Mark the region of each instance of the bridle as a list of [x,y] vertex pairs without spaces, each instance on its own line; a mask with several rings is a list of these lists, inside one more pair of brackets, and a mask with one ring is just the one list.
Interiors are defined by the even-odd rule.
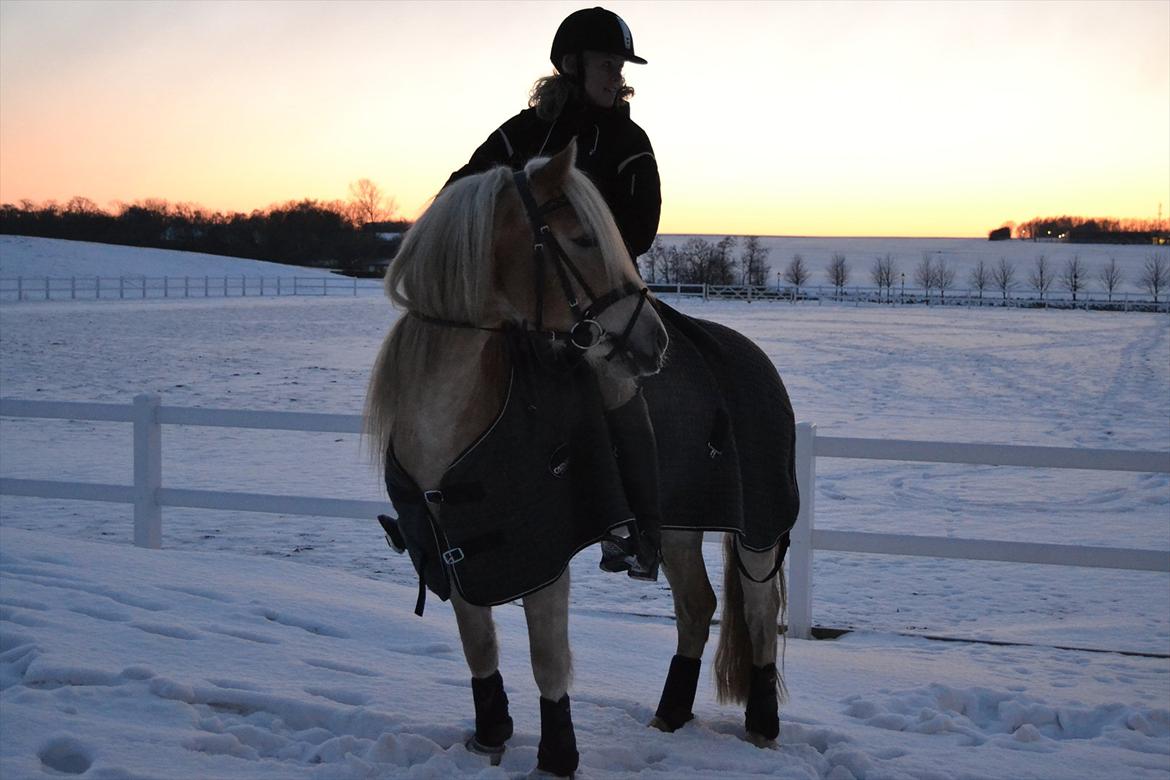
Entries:
[[[536,301],[533,325],[529,326],[527,322],[494,327],[437,318],[411,311],[410,315],[424,322],[438,325],[504,333],[520,329],[528,336],[566,345],[572,362],[600,344],[609,335],[598,319],[602,312],[627,297],[637,296],[638,300],[633,312],[620,333],[611,338],[613,348],[604,358],[609,361],[616,355],[628,356],[627,341],[647,300],[648,288],[633,282],[627,282],[599,296],[594,293],[581,272],[559,243],[547,222],[546,215],[571,205],[563,195],[554,198],[541,205],[536,204],[526,173],[522,170],[513,173],[513,180],[523,204],[533,236],[533,248]],[[565,332],[544,328],[543,317],[546,265],[552,267],[575,323]],[[587,302],[583,309],[569,276],[578,284]]]

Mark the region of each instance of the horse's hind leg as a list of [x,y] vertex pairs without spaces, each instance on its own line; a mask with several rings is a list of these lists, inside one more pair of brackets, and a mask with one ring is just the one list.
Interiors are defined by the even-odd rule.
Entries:
[[569,572],[567,568],[560,578],[551,585],[524,597],[523,603],[528,627],[532,669],[540,694],[541,736],[538,751],[538,769],[559,776],[570,776],[577,768],[579,761],[568,693],[572,670],[568,631]]
[[472,689],[475,708],[475,734],[467,743],[468,749],[489,755],[493,764],[498,763],[503,753],[506,740],[513,734],[513,723],[508,711],[508,700],[498,668],[498,646],[490,608],[473,606],[465,601],[456,593],[452,593],[452,601],[467,662],[472,675]]
[[678,641],[676,653],[672,660],[655,716],[650,725],[664,731],[674,731],[693,718],[692,710],[701,666],[701,657],[710,632],[710,622],[715,610],[716,598],[710,585],[702,552],[703,533],[694,532],[665,531],[662,535],[663,568],[672,592],[674,603]]
[[[776,669],[778,621],[782,600],[780,573],[776,566],[779,547],[763,552],[744,551],[730,536],[726,544],[725,611],[718,660],[721,699],[745,702],[745,727],[749,741],[762,745],[771,744],[779,734],[778,705],[783,686]],[[741,617],[735,614],[737,602],[742,605],[739,610]]]

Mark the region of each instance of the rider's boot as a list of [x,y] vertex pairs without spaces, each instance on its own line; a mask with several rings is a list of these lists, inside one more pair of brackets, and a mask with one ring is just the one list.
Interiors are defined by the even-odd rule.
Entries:
[[613,531],[602,543],[602,560],[599,567],[607,571],[627,571],[632,578],[657,581],[661,552],[658,458],[655,437],[644,397],[640,389],[630,401],[606,414],[628,503],[635,516],[634,521]]

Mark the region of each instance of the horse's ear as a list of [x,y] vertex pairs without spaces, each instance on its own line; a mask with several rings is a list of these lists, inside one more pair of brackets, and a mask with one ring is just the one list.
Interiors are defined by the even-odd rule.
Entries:
[[554,156],[543,166],[533,173],[533,180],[551,188],[558,188],[567,180],[570,170],[574,165],[577,154],[577,142],[575,136],[565,148]]

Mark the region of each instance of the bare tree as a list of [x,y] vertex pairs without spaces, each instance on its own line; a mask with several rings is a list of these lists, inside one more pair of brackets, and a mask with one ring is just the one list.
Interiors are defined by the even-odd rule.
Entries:
[[795,292],[798,293],[800,289],[809,279],[811,275],[800,254],[795,254],[787,266],[783,274],[784,280],[795,288]]
[[984,290],[992,284],[992,271],[988,269],[984,260],[980,259],[978,264],[970,273],[969,278],[969,282],[972,287],[978,290],[980,302],[983,298]]
[[73,196],[67,203],[64,209],[65,212],[70,214],[91,215],[97,215],[104,214],[103,210],[93,201],[87,197],[79,196]]
[[1071,293],[1073,302],[1076,303],[1078,292],[1086,288],[1086,270],[1083,263],[1079,260],[1079,256],[1075,256],[1067,261],[1063,270],[1060,276],[1060,281],[1063,287]]
[[923,253],[922,257],[914,272],[914,278],[916,285],[925,290],[927,301],[929,304],[930,294],[930,290],[935,286],[936,278],[936,271],[932,256],[928,253]]
[[732,236],[726,236],[716,243],[712,251],[709,278],[710,283],[725,285],[733,284],[735,280],[735,271],[738,262],[732,255],[732,250],[737,242],[737,238]]
[[1147,256],[1142,272],[1139,283],[1154,298],[1154,302],[1158,303],[1159,293],[1170,284],[1170,263],[1166,255],[1151,254]]
[[766,285],[770,270],[770,265],[766,262],[771,249],[760,246],[759,236],[749,236],[746,240],[740,259],[740,266],[743,277],[743,283],[750,285],[761,286]]
[[884,256],[876,257],[871,268],[871,277],[879,290],[879,299],[883,289],[886,290],[887,300],[890,300],[892,295],[892,286],[894,282],[894,265],[892,257],[889,253]]
[[1111,302],[1114,291],[1120,286],[1122,279],[1122,274],[1115,259],[1111,257],[1109,263],[1101,268],[1098,276],[1103,288],[1107,291],[1109,303]]
[[669,281],[667,274],[667,262],[669,253],[660,238],[656,238],[649,250],[638,259],[639,270],[644,280],[649,283],[658,283],[660,275],[663,282]]
[[953,287],[956,273],[954,268],[950,267],[944,258],[940,256],[935,266],[935,286],[939,289],[941,302],[945,303],[945,292]]
[[355,225],[360,226],[369,223],[383,221],[391,218],[397,210],[397,204],[395,200],[384,195],[378,186],[368,178],[363,178],[349,184],[350,199],[349,204],[350,215]]
[[699,284],[713,284],[717,283],[712,273],[712,268],[714,261],[715,248],[711,243],[700,237],[694,237],[689,239],[679,251],[679,267],[680,281]]
[[1006,301],[1008,292],[1014,288],[1016,284],[1015,279],[1015,269],[1014,264],[1010,263],[1005,257],[1001,257],[1000,261],[991,273],[993,285],[1001,292],[1003,301]]
[[834,253],[831,258],[826,274],[830,282],[835,288],[839,299],[848,280],[849,272],[849,268],[844,254]]
[[1029,283],[1033,289],[1039,293],[1040,300],[1043,301],[1045,292],[1050,288],[1053,281],[1052,271],[1050,269],[1045,255],[1038,255],[1035,262],[1033,269],[1029,276]]

